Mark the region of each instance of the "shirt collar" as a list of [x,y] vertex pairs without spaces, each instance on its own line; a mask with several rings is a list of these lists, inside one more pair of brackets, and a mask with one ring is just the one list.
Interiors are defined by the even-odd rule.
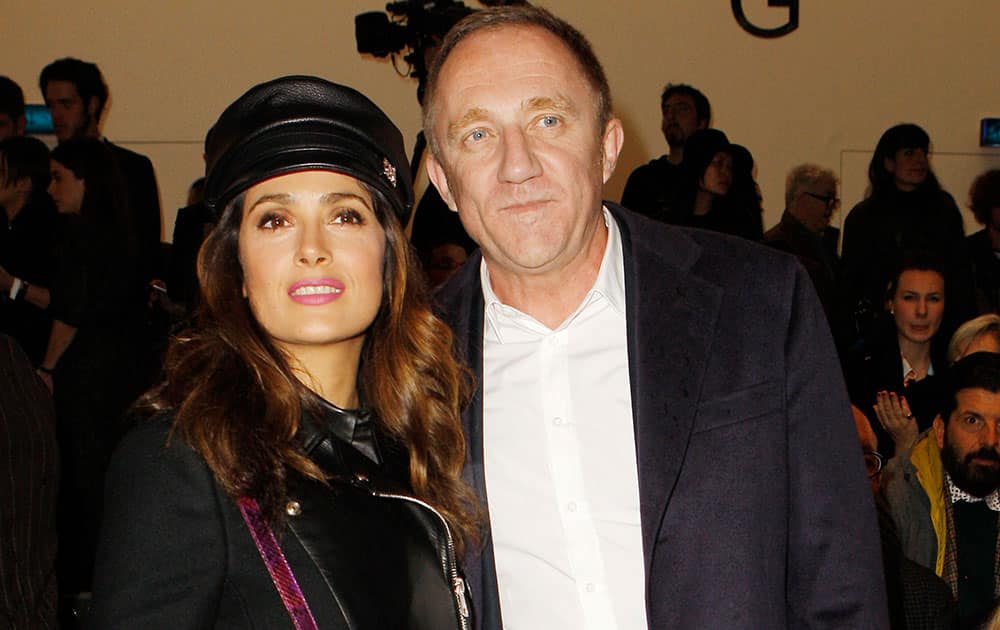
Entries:
[[[595,282],[572,315],[559,326],[562,328],[570,324],[586,305],[596,299],[603,298],[621,315],[625,315],[625,291],[624,262],[620,229],[612,216],[606,207],[602,207],[602,215],[608,234],[605,250]],[[484,255],[480,264],[480,278],[485,304],[485,316],[488,324],[500,335],[496,320],[497,312],[501,309],[517,310],[503,303],[492,290],[488,266]]]
[[975,503],[985,501],[989,509],[995,512],[1000,512],[1000,489],[994,491],[985,497],[976,497],[969,494],[954,484],[949,474],[945,472],[946,487],[951,503],[964,502]]
[[[901,354],[902,366],[902,373],[904,386],[910,385],[908,384],[916,381],[915,375],[915,371],[905,356]],[[932,361],[928,366],[927,376],[934,376],[934,369]]]

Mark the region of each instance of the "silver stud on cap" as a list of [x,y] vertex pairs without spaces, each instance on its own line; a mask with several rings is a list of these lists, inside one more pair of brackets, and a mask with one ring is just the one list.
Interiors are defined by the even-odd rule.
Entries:
[[302,510],[301,505],[298,501],[292,500],[286,504],[285,509],[287,516],[296,516],[300,515]]

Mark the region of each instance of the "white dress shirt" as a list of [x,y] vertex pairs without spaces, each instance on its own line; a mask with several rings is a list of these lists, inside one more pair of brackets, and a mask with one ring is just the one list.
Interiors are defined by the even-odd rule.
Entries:
[[485,304],[483,391],[485,474],[502,615],[507,630],[551,629],[628,630],[647,628],[636,453],[628,371],[624,275],[621,238],[616,223],[604,209],[608,238],[598,277],[576,311],[553,331],[528,315],[500,302],[492,290],[485,260],[480,268]]

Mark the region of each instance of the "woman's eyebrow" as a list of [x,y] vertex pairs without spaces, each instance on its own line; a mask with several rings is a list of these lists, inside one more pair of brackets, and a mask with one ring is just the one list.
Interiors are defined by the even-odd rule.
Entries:
[[336,203],[344,199],[353,199],[358,201],[363,204],[366,208],[371,208],[370,202],[363,196],[355,193],[335,192],[330,192],[323,195],[320,200],[322,204],[331,204]]

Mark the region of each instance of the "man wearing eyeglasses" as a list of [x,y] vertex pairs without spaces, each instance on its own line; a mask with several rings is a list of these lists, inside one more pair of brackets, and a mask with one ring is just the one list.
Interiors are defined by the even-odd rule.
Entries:
[[957,625],[957,611],[950,587],[930,569],[915,562],[904,556],[899,537],[887,504],[880,492],[880,480],[885,461],[883,456],[877,452],[877,439],[869,421],[861,410],[852,405],[852,412],[874,497],[877,510],[888,599],[890,627],[930,630],[953,630]]
[[832,170],[813,164],[802,164],[791,169],[786,180],[786,208],[779,223],[764,234],[764,242],[772,246],[797,256],[810,275],[835,335],[839,331],[835,324],[834,307],[838,302],[836,297],[838,258],[836,253],[839,236],[839,230],[830,226],[831,217],[841,203],[837,195],[838,179]]
[[1000,458],[1000,354],[980,352],[968,356],[956,363],[946,377],[948,396],[941,414],[935,418],[933,425],[909,451],[898,455],[887,464],[881,483],[907,557],[933,570],[948,583],[957,601],[960,628],[978,628],[995,606],[1000,588]]

